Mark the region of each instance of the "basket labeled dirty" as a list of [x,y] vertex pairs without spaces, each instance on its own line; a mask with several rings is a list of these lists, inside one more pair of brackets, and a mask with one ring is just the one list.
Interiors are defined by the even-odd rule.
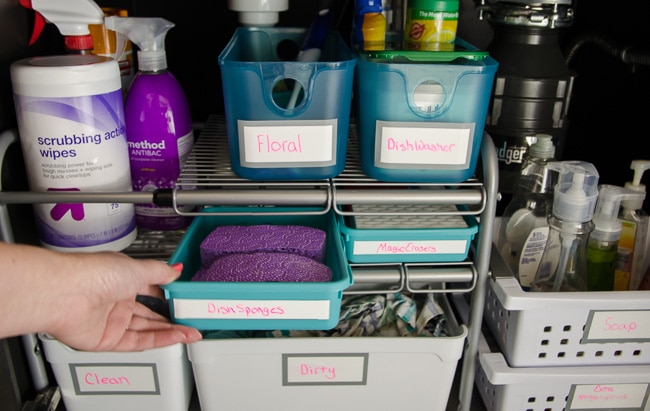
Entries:
[[528,367],[514,368],[510,367],[501,352],[479,353],[478,368],[475,378],[475,384],[487,411],[535,410],[546,411],[584,410],[650,410],[649,396],[650,392],[650,367],[646,365],[622,365],[539,367]]
[[492,269],[496,277],[488,280],[484,314],[484,320],[493,334],[509,365],[515,367],[567,366],[590,365],[627,365],[650,364],[650,291],[592,292],[525,292],[520,286],[496,251],[492,250]]
[[219,55],[232,170],[241,177],[253,180],[290,180],[323,179],[334,177],[344,170],[356,58],[339,34],[330,33],[318,61],[295,61],[307,30],[300,28],[273,28],[241,27],[236,30],[229,43]]
[[[195,217],[176,250],[169,260],[170,264],[182,262],[184,267],[179,279],[162,287],[169,302],[172,321],[205,330],[311,329],[328,329],[337,324],[343,290],[352,284],[351,269],[346,262],[333,211],[322,214],[299,214],[314,211],[308,208],[303,209],[294,207],[290,210],[280,207],[246,207],[240,208],[214,207],[202,210],[207,215]],[[201,244],[215,229],[236,226],[257,226],[261,225],[310,227],[325,231],[323,264],[312,260],[310,265],[303,265],[304,256],[291,256],[295,260],[301,258],[299,269],[311,270],[315,266],[322,268],[326,266],[331,273],[329,281],[285,281],[273,278],[263,280],[191,281],[203,265]],[[236,253],[216,259],[215,264],[223,264],[222,270],[234,270],[243,278],[253,278],[253,274],[245,271],[249,267],[245,261],[236,259],[247,256]],[[257,276],[272,272],[276,268],[258,260],[251,268]],[[268,253],[256,253],[249,258],[266,258]],[[295,274],[309,278],[311,272],[302,271]]]
[[[412,206],[353,205],[350,211],[351,215],[338,215],[339,225],[342,234],[348,260],[353,263],[429,262],[455,262],[464,261],[467,257],[471,242],[478,230],[478,221],[472,215],[458,215],[458,210],[454,205]],[[396,215],[381,215],[388,212],[403,213]],[[424,215],[428,213],[442,213],[439,215]]]
[[[202,411],[243,411],[281,408],[287,411],[303,411],[308,403],[308,409],[317,411],[365,409],[383,411],[403,409],[406,403],[416,408],[434,411],[445,411],[458,362],[462,354],[467,328],[459,325],[447,314],[447,335],[438,337],[380,336],[349,337],[345,336],[305,337],[284,336],[260,338],[233,338],[207,339],[188,345],[188,353],[195,377],[198,396]],[[254,393],[245,390],[254,387]]]
[[480,150],[492,87],[498,63],[485,52],[481,52],[461,39],[457,39],[457,51],[437,52],[392,50],[359,53],[356,88],[359,108],[358,121],[361,163],[364,173],[378,180],[392,182],[459,182],[467,180],[474,174]]
[[39,338],[43,347],[45,357],[52,368],[56,381],[60,388],[66,411],[79,411],[150,410],[173,411],[188,410],[194,387],[194,383],[191,366],[188,360],[185,344],[178,344],[162,348],[133,352],[88,352],[76,350],[44,334],[40,334]]

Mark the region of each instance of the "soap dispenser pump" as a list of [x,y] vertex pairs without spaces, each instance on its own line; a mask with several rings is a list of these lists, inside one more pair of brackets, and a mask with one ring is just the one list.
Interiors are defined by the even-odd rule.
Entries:
[[552,213],[548,220],[549,224],[549,234],[542,258],[531,286],[531,291],[541,292],[578,291],[587,291],[587,252],[588,238],[594,227],[592,220],[598,194],[598,183],[599,175],[593,164],[580,161],[549,162],[548,167],[559,172],[559,177],[554,189],[554,199]]
[[619,217],[622,221],[622,230],[619,242],[616,265],[618,270],[615,291],[637,290],[639,286],[645,271],[645,264],[644,260],[646,252],[649,218],[648,214],[642,208],[646,193],[646,187],[641,182],[644,171],[650,168],[650,160],[633,160],[630,167],[634,172],[633,180],[625,183],[625,188],[638,192],[642,196],[632,199],[622,200],[619,212]]
[[594,229],[588,239],[587,258],[588,291],[614,291],[615,281],[621,275],[615,271],[615,265],[619,240],[622,229],[622,224],[618,217],[621,200],[643,199],[643,194],[626,188],[604,184],[600,186],[598,198],[593,219]]

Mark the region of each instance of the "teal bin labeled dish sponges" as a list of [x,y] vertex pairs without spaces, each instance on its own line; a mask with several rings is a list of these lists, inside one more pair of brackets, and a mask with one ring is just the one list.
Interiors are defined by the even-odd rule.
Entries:
[[[345,258],[341,239],[333,210],[323,214],[290,214],[288,208],[273,207],[271,214],[266,207],[215,207],[203,209],[206,215],[195,217],[168,263],[183,263],[182,275],[175,281],[162,287],[169,302],[172,321],[202,330],[254,330],[283,329],[324,330],[332,328],[338,324],[343,290],[352,285],[352,272]],[[201,242],[220,226],[250,226],[263,224],[313,227],[325,231],[325,264],[332,272],[331,281],[313,282],[286,281],[250,282],[192,281],[192,277],[202,267]],[[309,208],[292,208],[292,212],[315,212]]]
[[453,183],[465,181],[474,174],[480,150],[490,97],[498,63],[485,52],[481,52],[457,38],[456,48],[460,51],[438,52],[390,50],[360,53],[357,70],[357,95],[359,111],[358,131],[362,171],[370,177],[383,181],[394,182],[416,182]]
[[356,56],[337,33],[330,33],[318,61],[295,61],[306,30],[301,28],[269,28],[239,27],[219,56],[231,163],[233,171],[242,178],[254,180],[300,180],[332,178],[344,171]]

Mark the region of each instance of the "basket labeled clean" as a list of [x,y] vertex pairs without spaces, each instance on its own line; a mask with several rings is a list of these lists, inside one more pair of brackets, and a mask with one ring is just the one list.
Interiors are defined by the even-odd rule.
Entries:
[[[170,260],[170,264],[181,262],[184,267],[179,279],[162,287],[169,302],[172,321],[205,330],[324,329],[328,329],[337,324],[343,290],[352,284],[351,270],[346,261],[334,214],[331,210],[324,214],[309,214],[315,211],[309,208],[257,207],[215,207],[202,210],[206,214],[195,217]],[[233,226],[252,226],[257,225],[305,226],[326,231],[324,264],[331,270],[331,280],[310,282],[288,281],[191,281],[202,265],[200,243],[218,227]]]
[[363,171],[369,176],[378,180],[393,182],[459,182],[467,180],[474,174],[480,150],[490,97],[498,63],[486,53],[457,38],[455,51],[435,52],[404,50],[389,50],[359,53],[356,85],[359,113],[358,120],[361,163]]
[[[419,206],[415,205],[404,206],[362,205],[353,205],[349,215],[338,215],[339,225],[342,234],[348,260],[353,263],[435,262],[463,262],[467,257],[471,242],[478,230],[478,222],[472,215],[458,215],[458,209],[452,205]],[[399,214],[390,216],[382,215],[388,212]],[[441,213],[436,215],[424,213]]]
[[322,337],[229,338],[206,340],[188,345],[188,353],[195,377],[198,396],[202,411],[243,411],[267,409],[328,411],[333,409],[355,411],[361,409],[388,411],[403,409],[406,403],[418,409],[441,411],[446,409],[457,365],[462,353],[467,331],[465,326],[457,324],[446,307],[448,336],[432,337],[397,337],[375,336],[351,337],[340,336]]
[[298,180],[331,178],[343,172],[345,161],[356,56],[337,33],[330,33],[318,61],[295,61],[306,32],[303,28],[257,27],[241,27],[236,30],[230,41],[219,56],[231,162],[233,171],[241,177],[253,180]]
[[484,313],[484,320],[493,334],[509,365],[515,367],[567,366],[590,365],[627,365],[650,364],[650,291],[574,292],[525,292],[497,253],[493,248],[492,266],[493,276],[488,282]]
[[179,344],[161,348],[134,352],[89,352],[76,350],[44,334],[40,334],[39,338],[43,347],[45,356],[52,369],[67,411],[106,411],[123,410],[127,411],[146,410],[175,411],[188,410],[194,387],[192,371],[185,345]]

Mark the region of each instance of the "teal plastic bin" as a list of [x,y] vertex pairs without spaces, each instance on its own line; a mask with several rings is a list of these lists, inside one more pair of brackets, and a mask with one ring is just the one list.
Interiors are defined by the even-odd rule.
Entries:
[[[231,165],[234,172],[241,177],[253,180],[303,180],[332,178],[344,171],[356,57],[338,33],[330,33],[318,62],[301,62],[295,60],[306,30],[301,28],[264,28],[242,27],[237,29],[227,46],[219,55]],[[296,102],[292,104],[291,97],[294,90],[298,91]]]
[[[346,260],[334,213],[296,215],[287,213],[288,209],[277,207],[272,208],[273,215],[269,215],[269,208],[250,207],[244,208],[216,207],[202,210],[209,215],[195,217],[169,261],[170,264],[183,262],[183,271],[179,279],[162,287],[170,306],[172,322],[192,326],[200,330],[250,330],[283,329],[320,330],[331,329],[338,323],[343,290],[352,285],[352,272]],[[260,224],[289,225],[300,225],[318,228],[327,231],[325,264],[332,270],[332,280],[328,282],[203,282],[191,281],[192,276],[201,267],[200,245],[204,238],[220,225],[256,225]],[[314,211],[309,209],[291,208],[291,212]]]
[[474,175],[482,141],[487,112],[498,63],[485,52],[481,52],[461,39],[457,39],[460,51],[450,52],[403,51],[395,50],[359,53],[357,72],[357,95],[359,109],[358,134],[362,169],[369,177],[388,182],[416,182],[455,183],[467,180]]

